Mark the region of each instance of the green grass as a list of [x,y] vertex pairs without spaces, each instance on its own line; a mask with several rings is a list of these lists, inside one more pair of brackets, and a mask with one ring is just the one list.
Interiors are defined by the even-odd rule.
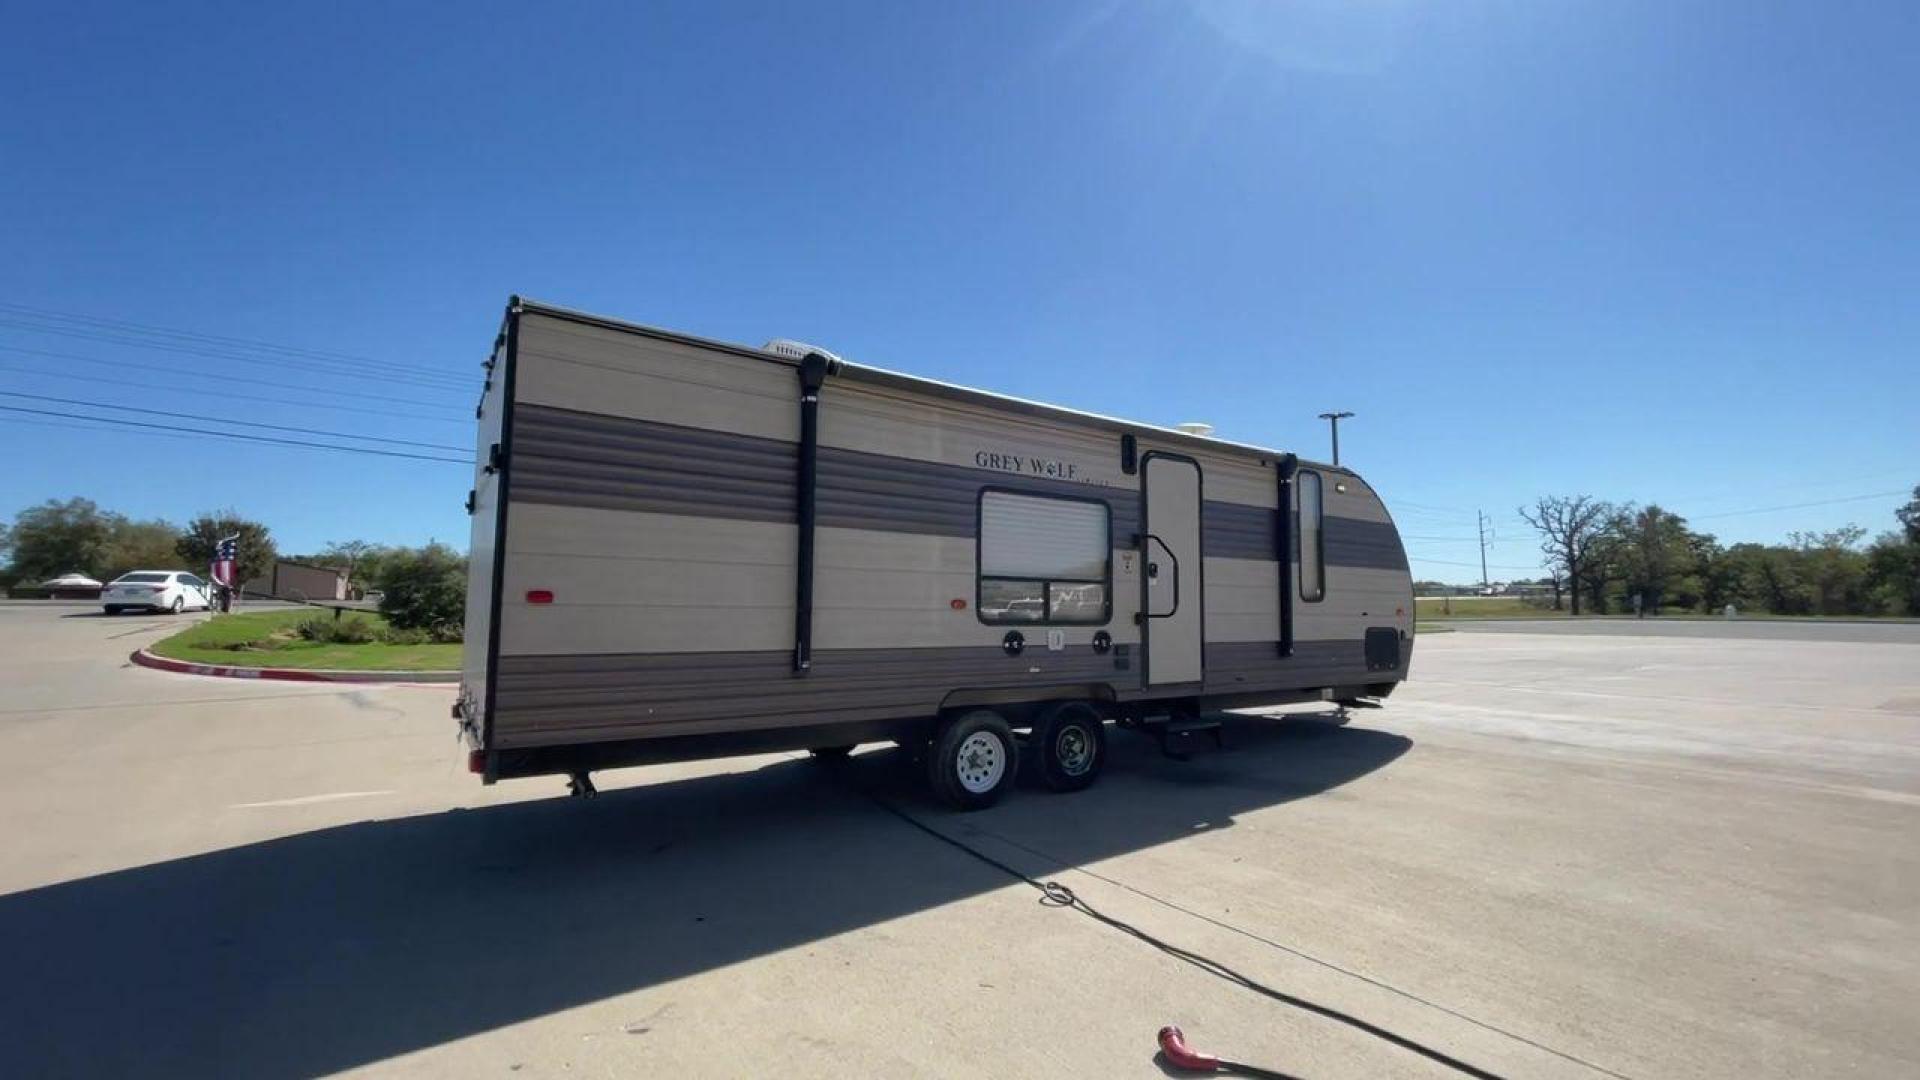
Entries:
[[[151,651],[163,657],[199,663],[249,667],[384,671],[454,670],[460,667],[460,643],[404,645],[382,643],[342,644],[308,642],[298,637],[294,627],[315,616],[330,618],[332,613],[317,608],[217,615],[152,645]],[[385,621],[374,613],[342,613],[341,618],[366,620],[383,627]]]
[[1418,597],[1416,601],[1416,618],[1423,620],[1450,619],[1521,618],[1554,618],[1565,617],[1567,613],[1535,605],[1520,597]]

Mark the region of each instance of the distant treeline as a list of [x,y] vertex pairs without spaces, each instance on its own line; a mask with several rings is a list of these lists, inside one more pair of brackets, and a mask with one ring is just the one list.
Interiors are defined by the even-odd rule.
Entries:
[[1553,605],[1598,614],[1633,611],[1637,602],[1649,614],[1663,610],[1719,612],[1730,604],[1742,611],[1788,615],[1920,615],[1920,485],[1895,512],[1901,528],[1869,540],[1865,529],[1853,524],[1825,532],[1794,532],[1784,544],[1738,543],[1724,546],[1713,535],[1689,529],[1685,518],[1657,505],[1616,504],[1583,496],[1544,496],[1518,512],[1538,531],[1551,576],[1543,581],[1551,588]]
[[465,556],[443,545],[431,543],[421,548],[377,545],[363,540],[335,541],[313,555],[282,556],[268,526],[229,510],[206,512],[181,527],[165,520],[134,520],[83,498],[49,501],[20,511],[10,523],[0,522],[0,588],[35,584],[68,573],[80,573],[104,582],[132,570],[184,569],[205,573],[220,539],[238,535],[238,573],[242,582],[265,576],[279,558],[342,570],[355,596],[369,588],[378,588],[424,562],[435,569],[464,574]]

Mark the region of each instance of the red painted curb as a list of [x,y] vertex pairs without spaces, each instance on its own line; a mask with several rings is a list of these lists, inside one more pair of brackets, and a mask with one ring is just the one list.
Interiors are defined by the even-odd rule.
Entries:
[[344,683],[452,683],[460,679],[460,672],[452,671],[381,672],[311,670],[214,665],[169,659],[139,648],[130,655],[131,661],[137,665],[171,672],[205,676],[262,680]]

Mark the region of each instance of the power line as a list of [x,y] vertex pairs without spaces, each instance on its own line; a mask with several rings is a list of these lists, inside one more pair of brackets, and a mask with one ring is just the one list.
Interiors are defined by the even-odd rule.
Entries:
[[[322,402],[292,402],[283,397],[242,394],[222,388],[216,392],[154,383],[146,383],[115,378],[108,385],[116,389],[129,388],[180,394],[189,394],[203,398],[214,396],[219,401],[246,401],[299,408],[338,411],[446,424],[468,424],[472,421],[465,417],[432,417],[414,413]],[[102,381],[96,377],[12,366],[0,363],[0,372],[66,380],[91,384]]]
[[1472,521],[1472,517],[1459,517],[1449,514],[1442,514],[1415,509],[1409,509],[1394,503],[1388,506],[1396,519],[1409,520],[1438,527],[1464,526]]
[[[300,427],[221,418],[208,418],[213,422],[238,426],[322,436],[333,438],[343,438],[428,449],[440,449],[463,452],[467,449],[459,445],[438,444],[351,433],[345,433]],[[79,406],[178,418],[178,412],[52,396],[0,390],[0,396]]]
[[322,373],[357,376],[425,389],[454,392],[465,388],[465,384],[456,376],[449,375],[432,377],[416,376],[409,373],[388,373],[338,362],[308,358],[286,357],[270,360],[228,349],[217,350],[74,328],[46,326],[0,319],[1,327],[165,352],[257,365],[284,370],[286,360],[296,361],[299,365]]
[[[19,425],[29,425],[70,430],[93,432],[98,435],[103,432],[102,428],[88,424],[29,418],[17,416],[0,416],[0,423]],[[180,434],[152,431],[135,431],[126,433],[139,436],[167,438],[188,441],[195,439],[198,435]]]
[[1432,512],[1450,514],[1456,514],[1463,517],[1467,516],[1467,512],[1459,508],[1445,507],[1403,499],[1394,499],[1394,505]]
[[1809,508],[1863,501],[1871,499],[1903,496],[1910,494],[1910,489],[1897,489],[1890,491],[1886,491],[1826,500],[1753,508],[1695,516],[1689,520],[1702,520],[1747,515],[1785,510]]
[[[1482,565],[1477,562],[1468,562],[1430,558],[1416,555],[1411,557],[1412,561],[1432,564],[1473,568],[1478,568]],[[1486,564],[1491,569],[1501,569],[1525,571],[1537,571],[1543,569],[1543,565],[1526,566],[1510,564]]]
[[[1767,480],[1753,486],[1763,486],[1767,491],[1776,492],[1830,487],[1836,482],[1836,476],[1828,475],[1821,478],[1780,483]],[[1747,491],[1723,491],[1711,494],[1683,496],[1666,500],[1654,500],[1663,506],[1718,502],[1747,497]],[[1879,480],[1889,476],[1915,476],[1915,471],[1911,466],[1864,472],[1850,472],[1837,479],[1847,481]]]
[[29,408],[17,406],[0,405],[0,411],[69,419],[76,419],[117,426],[175,432],[183,432],[201,437],[216,438],[356,453],[370,455],[468,465],[472,464],[471,459],[460,459],[350,446],[227,432],[209,431],[186,427]]
[[97,358],[62,352],[5,345],[0,345],[1,351],[115,367],[152,371],[222,383],[233,382],[271,387],[282,390],[325,394],[458,412],[465,410],[448,404],[408,398],[397,398],[385,393],[370,393],[308,386],[220,373],[180,369],[159,365]]
[[102,328],[115,332],[162,337],[191,342],[205,342],[221,347],[254,351],[265,350],[291,356],[375,366],[439,378],[457,378],[454,373],[430,366],[398,363],[332,350],[315,349],[273,342],[164,327],[127,320],[39,308],[8,302],[0,302],[0,311],[43,321],[58,321]]

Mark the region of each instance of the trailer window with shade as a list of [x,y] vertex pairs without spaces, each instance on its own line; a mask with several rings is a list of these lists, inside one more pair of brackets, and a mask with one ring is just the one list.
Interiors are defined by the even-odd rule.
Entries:
[[1021,494],[988,488],[979,499],[977,614],[981,621],[992,624],[1101,624],[1110,619],[1111,517],[1107,504],[1098,500]]
[[1303,601],[1318,602],[1325,598],[1323,511],[1324,503],[1321,473],[1302,469],[1297,476],[1298,504],[1299,591]]

